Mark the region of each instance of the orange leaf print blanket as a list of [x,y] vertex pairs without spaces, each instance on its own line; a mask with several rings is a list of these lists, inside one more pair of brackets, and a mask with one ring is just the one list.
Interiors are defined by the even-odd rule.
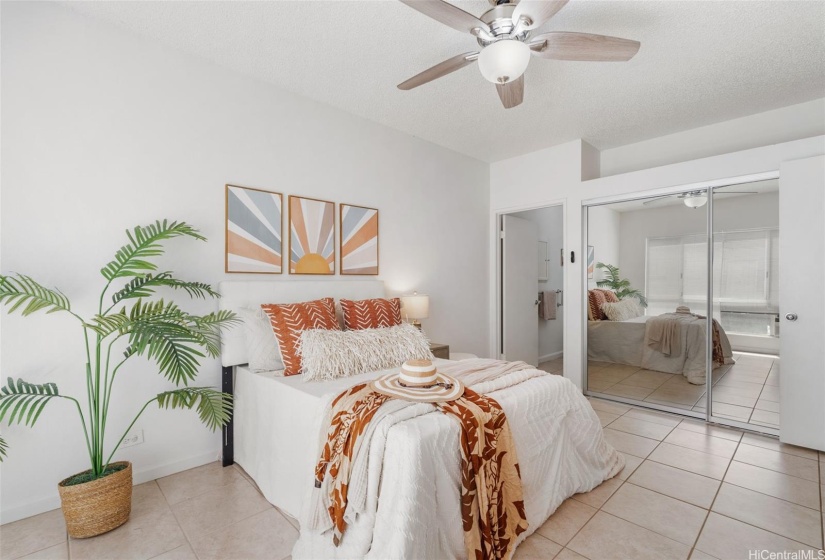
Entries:
[[[527,529],[521,481],[515,445],[505,413],[495,400],[466,388],[463,396],[454,401],[432,404],[444,413],[456,419],[460,426],[461,470],[461,508],[465,544],[469,560],[511,559],[517,537]],[[365,384],[358,384],[340,394],[332,403],[331,418],[325,443],[315,470],[316,487],[321,487],[325,477],[331,477],[328,513],[333,525],[333,540],[337,547],[346,528],[345,516],[348,500],[347,496],[351,470],[360,438],[380,407],[393,398],[373,391]]]

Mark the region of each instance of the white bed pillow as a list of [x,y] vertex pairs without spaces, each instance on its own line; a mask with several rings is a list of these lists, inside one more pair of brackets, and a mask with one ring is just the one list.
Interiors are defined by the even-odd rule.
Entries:
[[407,323],[392,327],[343,331],[316,329],[307,330],[302,333],[299,351],[302,363],[302,376],[304,381],[322,381],[336,379],[399,366],[405,361],[411,359],[433,359],[428,340],[420,330]]
[[610,321],[627,321],[638,317],[642,315],[643,311],[638,301],[634,298],[628,298],[615,302],[609,302],[601,304],[601,309]]
[[284,367],[278,344],[268,317],[262,309],[241,308],[236,311],[244,323],[244,338],[248,360],[249,369],[255,372],[283,371]]

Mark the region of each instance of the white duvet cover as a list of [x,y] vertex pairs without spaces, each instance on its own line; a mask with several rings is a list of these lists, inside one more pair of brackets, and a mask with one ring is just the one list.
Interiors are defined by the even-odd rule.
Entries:
[[[239,368],[236,379],[236,460],[254,478],[269,501],[293,515],[301,510],[302,532],[292,554],[295,560],[333,558],[417,559],[466,558],[460,510],[459,427],[455,421],[426,404],[410,405],[384,417],[371,435],[362,510],[350,524],[339,547],[333,546],[330,535],[307,529],[312,514],[313,470],[317,459],[321,419],[330,400],[348,386],[387,373],[378,372],[329,383],[308,384],[289,378],[268,378]],[[517,448],[529,527],[522,539],[538,529],[565,499],[575,493],[586,492],[618,473],[624,465],[621,456],[604,440],[600,423],[587,400],[569,380],[537,370],[526,370],[472,387],[497,399],[507,415]]]

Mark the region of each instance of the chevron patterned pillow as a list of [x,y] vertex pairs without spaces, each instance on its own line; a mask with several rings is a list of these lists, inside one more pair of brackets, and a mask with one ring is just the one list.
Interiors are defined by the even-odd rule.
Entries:
[[376,328],[383,328],[401,325],[400,302],[399,298],[388,299],[377,298],[356,301],[344,299],[340,299],[344,322],[345,330],[358,330]]
[[284,365],[284,376],[301,374],[302,364],[298,348],[302,331],[310,329],[338,330],[339,326],[334,309],[334,301],[331,297],[312,301],[293,304],[262,304],[261,306],[268,316],[278,343]]

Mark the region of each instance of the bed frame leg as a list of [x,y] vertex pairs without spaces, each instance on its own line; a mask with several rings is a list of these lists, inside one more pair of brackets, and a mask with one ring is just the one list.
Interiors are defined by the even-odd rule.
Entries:
[[[222,466],[226,467],[234,464],[234,411],[229,421],[222,429]],[[233,385],[233,367],[222,367],[222,391],[234,396]]]

